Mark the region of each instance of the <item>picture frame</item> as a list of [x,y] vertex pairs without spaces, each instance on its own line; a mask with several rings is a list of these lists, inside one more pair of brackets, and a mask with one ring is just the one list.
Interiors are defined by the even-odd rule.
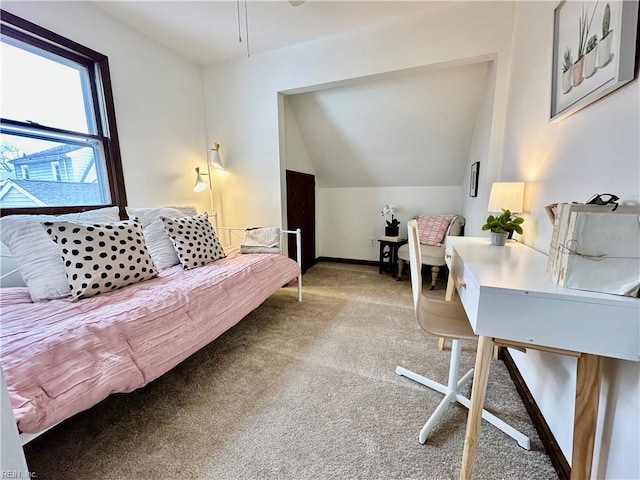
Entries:
[[635,73],[637,26],[638,28],[638,0],[572,1],[562,0],[554,10],[554,22],[550,121],[555,122],[567,117],[617,89],[634,79]]
[[480,162],[475,162],[471,164],[470,180],[470,184],[469,197],[477,197],[478,189],[479,168]]

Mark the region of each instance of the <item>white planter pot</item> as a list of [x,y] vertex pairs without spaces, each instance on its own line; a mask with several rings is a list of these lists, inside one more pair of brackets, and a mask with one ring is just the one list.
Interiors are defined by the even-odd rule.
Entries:
[[596,47],[584,56],[584,77],[587,78],[591,77],[595,73],[596,69],[597,47]]
[[504,246],[506,242],[508,236],[507,232],[500,233],[494,232],[490,232],[490,234],[491,244],[497,246]]
[[572,88],[572,73],[573,65],[572,67],[562,74],[562,92],[565,94],[569,92]]
[[600,40],[597,47],[597,67],[602,68],[607,65],[610,60],[611,56],[611,47],[612,43],[613,31],[611,31],[605,38]]
[[584,62],[584,56],[579,59],[579,60],[575,62],[571,70],[572,72],[572,86],[577,86],[581,84],[583,80]]

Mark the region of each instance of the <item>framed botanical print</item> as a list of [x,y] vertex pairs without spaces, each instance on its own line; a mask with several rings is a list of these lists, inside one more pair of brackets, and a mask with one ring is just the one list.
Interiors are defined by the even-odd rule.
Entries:
[[554,26],[551,105],[550,115],[552,122],[567,117],[634,79],[635,70],[637,26],[638,22],[638,0],[615,0],[601,1],[563,1],[554,9]]

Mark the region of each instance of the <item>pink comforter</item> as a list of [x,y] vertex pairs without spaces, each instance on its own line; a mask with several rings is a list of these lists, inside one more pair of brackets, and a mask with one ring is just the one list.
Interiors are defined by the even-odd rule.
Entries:
[[26,288],[4,288],[0,298],[1,330],[0,357],[19,430],[26,433],[36,433],[94,405],[112,393],[129,392],[152,381],[213,340],[238,322],[279,288],[296,278],[299,273],[298,264],[282,255],[268,254],[238,254],[236,248],[229,252],[229,257],[189,271],[176,266],[161,272],[158,278],[80,301],[54,300],[42,303],[32,303]]

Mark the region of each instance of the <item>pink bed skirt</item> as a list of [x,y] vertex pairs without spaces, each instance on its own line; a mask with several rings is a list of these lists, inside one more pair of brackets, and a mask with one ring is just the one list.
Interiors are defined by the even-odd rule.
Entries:
[[228,258],[185,272],[179,265],[165,270],[157,278],[81,301],[57,300],[32,304],[26,288],[3,288],[0,298],[1,318],[0,357],[19,431],[26,433],[36,433],[96,404],[112,393],[132,391],[155,379],[216,338],[237,323],[278,289],[299,276],[299,265],[281,254],[239,254],[237,247],[230,250]]

